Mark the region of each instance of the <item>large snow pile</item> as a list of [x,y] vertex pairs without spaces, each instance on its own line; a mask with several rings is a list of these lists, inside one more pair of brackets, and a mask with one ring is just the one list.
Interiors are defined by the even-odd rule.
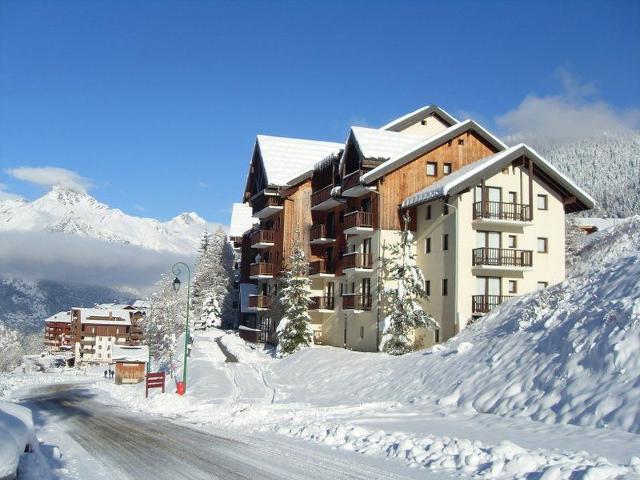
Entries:
[[8,402],[0,401],[0,478],[9,478],[16,473],[21,454],[27,450],[31,450],[37,447],[38,443],[35,436],[32,415],[29,409]]
[[[479,412],[515,417],[524,417],[549,423],[565,423],[619,429],[640,434],[640,391],[638,387],[640,364],[640,255],[636,241],[638,218],[623,223],[606,233],[585,252],[591,260],[592,267],[545,291],[513,299],[479,320],[451,341],[431,349],[397,358],[324,349],[310,349],[273,365],[274,380],[281,383],[280,391],[291,391],[299,397],[287,399],[333,405],[342,398],[363,402],[411,402],[418,405],[436,402],[442,406],[457,406]],[[309,382],[308,371],[303,365],[313,365],[313,382]]]

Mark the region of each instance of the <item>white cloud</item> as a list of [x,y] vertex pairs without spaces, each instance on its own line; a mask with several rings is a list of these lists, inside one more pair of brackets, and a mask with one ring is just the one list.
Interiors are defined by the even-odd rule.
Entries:
[[55,167],[18,167],[14,168],[5,169],[5,173],[17,179],[45,187],[61,186],[73,189],[82,192],[86,192],[93,186],[90,180],[71,170]]
[[23,198],[18,195],[10,193],[11,192],[6,191],[7,187],[5,184],[0,183],[0,202],[7,200],[22,199],[20,198]]
[[[155,251],[136,246],[107,242],[95,239],[76,237],[71,235],[45,232],[2,232],[0,236],[0,270],[3,276],[33,280],[71,281],[81,284],[131,288],[145,290],[151,287],[172,264],[179,260],[184,260],[184,254]],[[194,259],[189,257],[187,261],[191,263]]]
[[209,184],[205,182],[201,181],[199,181],[198,184],[199,187],[202,188],[208,188],[209,186]]
[[139,204],[134,204],[134,207],[137,211],[141,212],[145,212],[143,211],[145,210],[143,206]]
[[507,135],[511,135],[557,141],[569,141],[596,135],[606,132],[627,132],[640,129],[640,109],[631,109],[620,111],[604,101],[596,99],[597,89],[593,83],[582,84],[570,72],[560,69],[555,73],[562,86],[562,92],[556,95],[540,96],[532,92],[522,101],[518,107],[496,118],[496,123]]

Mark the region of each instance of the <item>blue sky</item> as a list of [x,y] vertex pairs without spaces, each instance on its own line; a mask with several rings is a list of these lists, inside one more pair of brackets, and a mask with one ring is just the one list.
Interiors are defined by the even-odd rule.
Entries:
[[499,133],[550,128],[551,124],[534,113],[549,107],[575,114],[574,126],[596,114],[599,120],[613,118],[630,128],[638,127],[640,100],[640,2],[277,2],[140,2],[0,1],[0,195],[16,194],[31,199],[42,193],[46,180],[17,178],[13,169],[23,167],[56,167],[74,171],[98,199],[132,214],[168,219],[183,211],[196,211],[208,220],[227,223],[232,201],[239,201],[255,134],[259,133],[343,141],[350,123],[377,126],[422,105],[436,103],[460,117],[472,116]]

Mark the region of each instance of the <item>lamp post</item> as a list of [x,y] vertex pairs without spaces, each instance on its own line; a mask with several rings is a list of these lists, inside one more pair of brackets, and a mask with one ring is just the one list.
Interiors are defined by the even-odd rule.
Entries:
[[183,393],[186,393],[187,360],[189,333],[189,312],[190,290],[190,268],[185,262],[178,262],[172,266],[172,271],[175,276],[173,283],[173,288],[176,293],[179,291],[181,284],[179,277],[182,273],[182,267],[186,268],[188,274],[187,293],[186,322],[185,327],[184,361],[183,370]]

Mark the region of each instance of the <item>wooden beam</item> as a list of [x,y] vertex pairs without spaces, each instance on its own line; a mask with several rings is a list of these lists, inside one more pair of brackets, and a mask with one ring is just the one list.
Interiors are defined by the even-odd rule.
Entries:
[[[529,195],[530,217],[530,221],[533,221],[534,216],[533,197],[533,163],[531,159],[528,159],[528,164],[529,186]],[[524,155],[523,157],[523,163],[524,161]]]
[[563,205],[565,205],[572,204],[577,202],[577,198],[574,196],[570,196],[563,199]]

